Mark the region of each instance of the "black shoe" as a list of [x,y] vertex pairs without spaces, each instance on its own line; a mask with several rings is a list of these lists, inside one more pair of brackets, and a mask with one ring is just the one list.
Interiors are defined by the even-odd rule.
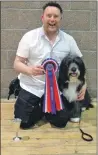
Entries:
[[20,127],[21,129],[26,130],[31,128],[36,124],[31,123],[33,124],[21,122]]

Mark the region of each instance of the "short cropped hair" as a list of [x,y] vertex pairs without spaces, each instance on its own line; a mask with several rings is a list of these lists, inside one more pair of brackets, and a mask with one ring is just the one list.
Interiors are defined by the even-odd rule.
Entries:
[[47,3],[43,6],[43,11],[49,6],[57,7],[60,11],[61,15],[63,12],[63,11],[60,5],[55,1],[51,1]]

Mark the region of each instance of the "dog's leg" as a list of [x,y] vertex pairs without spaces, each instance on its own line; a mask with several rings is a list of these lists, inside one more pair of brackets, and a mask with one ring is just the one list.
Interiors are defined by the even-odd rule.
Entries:
[[88,91],[89,90],[86,90],[84,99],[83,103],[83,107],[85,107],[88,111],[89,108],[93,108],[94,107],[91,102],[92,102],[90,95]]

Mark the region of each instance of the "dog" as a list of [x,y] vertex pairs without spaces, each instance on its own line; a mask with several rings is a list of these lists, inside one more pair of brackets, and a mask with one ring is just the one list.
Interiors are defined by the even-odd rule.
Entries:
[[[75,103],[77,100],[78,95],[80,91],[83,87],[86,88],[86,68],[84,63],[82,59],[78,56],[70,54],[67,55],[67,56],[62,59],[64,60],[62,60],[59,68],[58,85],[59,89],[63,95],[66,99],[68,103]],[[91,108],[93,108],[93,104],[92,106],[91,101],[92,103],[91,99],[90,94],[89,95],[87,88],[86,91],[85,95],[84,100],[80,101],[78,101],[81,105],[81,109],[83,110]]]
[[20,82],[17,76],[16,78],[15,78],[10,82],[9,86],[8,99],[9,100],[11,95],[14,95],[15,97],[16,98],[19,94],[20,88],[21,90],[20,86]]

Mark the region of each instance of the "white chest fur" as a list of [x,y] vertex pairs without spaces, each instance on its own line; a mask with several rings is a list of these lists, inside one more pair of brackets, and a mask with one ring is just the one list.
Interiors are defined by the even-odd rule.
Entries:
[[69,82],[67,90],[66,87],[63,91],[63,94],[67,99],[70,103],[71,102],[77,100],[77,95],[78,95],[77,91],[76,91],[78,86],[80,83],[80,81],[76,81],[78,82]]

